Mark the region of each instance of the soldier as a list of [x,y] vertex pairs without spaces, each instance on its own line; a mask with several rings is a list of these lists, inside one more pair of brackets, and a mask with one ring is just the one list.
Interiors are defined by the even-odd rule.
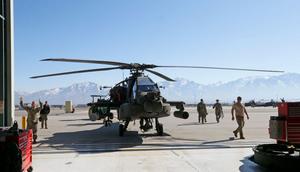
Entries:
[[33,143],[36,143],[37,135],[37,127],[38,121],[37,114],[42,108],[42,104],[40,101],[40,107],[37,107],[36,108],[34,100],[33,102],[32,100],[31,107],[27,106],[24,106],[22,98],[20,98],[20,106],[28,113],[27,120],[27,129],[32,129],[33,133]]
[[216,120],[218,124],[222,115],[222,119],[223,118],[223,114],[222,105],[220,104],[218,99],[217,99],[215,104],[213,105],[213,109],[215,109]]
[[44,127],[44,123],[45,125],[45,129],[48,129],[47,124],[47,119],[48,119],[47,117],[50,112],[50,108],[46,100],[45,103],[42,107],[42,110],[40,112],[40,118],[41,126],[42,130]]
[[203,100],[204,99],[201,99],[197,106],[198,116],[198,122],[200,123],[201,120],[202,124],[205,122],[207,122],[206,119],[206,115],[208,114],[207,112],[206,105]]
[[240,139],[245,139],[244,135],[243,134],[243,130],[242,130],[244,126],[245,123],[244,118],[244,114],[246,114],[248,121],[249,119],[249,117],[247,112],[243,104],[241,103],[242,99],[240,96],[238,98],[237,96],[237,101],[232,107],[231,113],[232,115],[232,120],[234,121],[235,117],[234,119],[234,113],[235,111],[236,120],[238,124],[238,128],[234,131],[233,132],[235,137],[237,137],[237,133],[241,134],[240,135]]

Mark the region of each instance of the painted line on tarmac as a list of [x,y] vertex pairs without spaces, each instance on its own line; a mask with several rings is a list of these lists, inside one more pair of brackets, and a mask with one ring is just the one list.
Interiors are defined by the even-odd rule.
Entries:
[[199,146],[174,146],[158,147],[148,146],[150,147],[145,146],[141,146],[129,148],[106,148],[108,147],[81,148],[75,149],[69,148],[55,149],[33,150],[33,154],[53,154],[74,153],[80,153],[84,154],[91,153],[97,153],[112,152],[116,152],[145,151],[161,151],[182,150],[194,150],[199,149],[197,150],[204,149],[226,149],[247,148],[252,148],[256,145],[230,145],[232,146],[224,145],[203,145]]
[[61,152],[65,151],[70,152],[90,152],[113,151],[128,151],[147,150],[151,150],[172,149],[201,149],[224,148],[251,148],[257,145],[262,144],[267,144],[271,142],[254,142],[246,143],[248,142],[226,143],[222,143],[222,144],[206,142],[202,143],[189,143],[189,142],[177,144],[178,143],[151,142],[153,143],[145,143],[141,144],[137,143],[109,143],[98,145],[100,144],[70,144],[40,145],[32,148],[34,153],[49,152]]

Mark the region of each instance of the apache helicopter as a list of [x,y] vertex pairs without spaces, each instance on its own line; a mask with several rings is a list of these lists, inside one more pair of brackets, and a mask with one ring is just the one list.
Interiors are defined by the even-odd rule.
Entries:
[[274,107],[274,108],[278,106],[276,105],[280,102],[277,102],[272,99],[269,101],[265,101],[261,100],[263,101],[258,101],[252,100],[246,103],[245,104],[246,108],[248,106],[254,107],[252,108],[257,107]]
[[[107,123],[113,116],[110,110],[115,108],[117,111],[119,123],[119,135],[123,136],[125,131],[126,131],[130,121],[136,120],[140,119],[140,130],[147,131],[153,128],[153,119],[158,135],[163,135],[163,126],[158,119],[164,117],[170,116],[171,112],[171,106],[176,106],[177,111],[174,112],[174,116],[178,118],[185,119],[189,118],[189,113],[184,110],[184,102],[180,101],[168,101],[163,97],[161,95],[158,85],[148,76],[144,74],[145,71],[151,73],[168,81],[175,81],[167,76],[151,69],[156,68],[193,68],[206,69],[229,70],[265,72],[284,72],[282,71],[234,68],[233,68],[198,66],[166,66],[150,64],[128,63],[110,61],[92,60],[57,58],[42,59],[41,61],[71,62],[84,63],[101,64],[114,66],[115,67],[100,68],[57,73],[35,76],[31,77],[32,79],[39,78],[63,75],[81,73],[113,70],[120,69],[130,71],[130,76],[124,80],[120,82],[110,89],[109,95],[109,99],[97,99],[99,101],[88,104],[92,108],[91,115],[94,115],[96,119],[106,119]],[[100,113],[100,109],[102,109]]]

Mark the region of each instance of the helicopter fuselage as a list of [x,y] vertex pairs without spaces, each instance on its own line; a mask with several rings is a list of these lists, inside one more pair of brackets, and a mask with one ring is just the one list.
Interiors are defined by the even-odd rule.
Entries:
[[142,75],[132,77],[126,80],[126,84],[124,84],[125,89],[122,90],[127,90],[127,96],[124,102],[121,103],[118,112],[118,120],[134,120],[144,118],[157,118],[166,117],[171,114],[171,109],[170,104],[166,103],[164,98],[160,95],[160,91],[156,83],[155,83],[147,76]]
[[155,107],[158,107],[150,111],[145,111],[144,105],[138,104],[125,103],[120,106],[119,111],[118,119],[121,120],[134,120],[144,118],[158,118],[170,116],[171,112],[171,108],[170,104],[164,103]]

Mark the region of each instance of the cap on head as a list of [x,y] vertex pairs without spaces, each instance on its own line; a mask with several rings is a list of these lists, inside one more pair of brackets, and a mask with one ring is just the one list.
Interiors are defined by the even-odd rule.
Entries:
[[216,99],[216,102],[219,102],[219,99]]
[[203,99],[200,99],[201,102],[203,102]]

